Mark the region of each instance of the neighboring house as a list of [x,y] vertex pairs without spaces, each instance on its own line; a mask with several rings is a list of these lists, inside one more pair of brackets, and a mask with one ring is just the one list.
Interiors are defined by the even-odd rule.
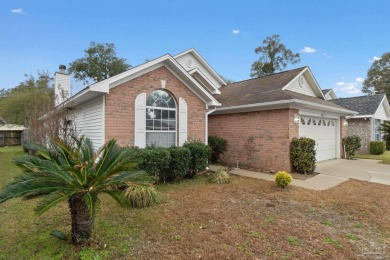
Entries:
[[322,92],[326,100],[330,100],[338,98],[337,97],[333,90],[334,89],[323,89]]
[[0,147],[5,146],[21,145],[22,143],[24,126],[12,124],[7,124],[5,120],[4,119],[0,117]]
[[358,114],[352,117],[347,117],[348,122],[347,135],[359,135],[362,139],[362,146],[359,152],[362,153],[369,153],[369,141],[378,141],[382,140],[383,134],[377,128],[385,121],[390,119],[390,108],[388,100],[385,94],[377,94],[373,95],[356,97],[333,99],[332,102],[347,109],[353,110],[358,112]]
[[[306,67],[227,85],[220,77],[193,48],[175,56],[167,54],[86,88],[64,102],[56,101],[74,110],[74,121],[79,132],[91,138],[96,149],[111,138],[115,138],[120,145],[145,147],[151,145],[165,146],[181,145],[188,140],[200,140],[206,143],[208,135],[218,135],[228,140],[229,144],[228,151],[222,156],[223,160],[233,163],[248,164],[251,160],[251,166],[265,170],[292,170],[289,156],[291,138],[305,136],[313,138],[317,141],[317,161],[342,157],[340,141],[343,134],[343,117],[353,115],[354,112],[338,106],[326,100],[310,70]],[[57,73],[55,87],[66,93],[70,90],[69,75],[62,71]]]

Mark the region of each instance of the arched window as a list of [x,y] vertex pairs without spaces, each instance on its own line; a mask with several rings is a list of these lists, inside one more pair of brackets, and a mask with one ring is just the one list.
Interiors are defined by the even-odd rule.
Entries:
[[165,91],[161,90],[155,90],[147,97],[146,102],[146,146],[150,146],[155,145],[161,147],[169,147],[176,144],[176,120],[177,116],[176,104],[174,99],[172,95]]

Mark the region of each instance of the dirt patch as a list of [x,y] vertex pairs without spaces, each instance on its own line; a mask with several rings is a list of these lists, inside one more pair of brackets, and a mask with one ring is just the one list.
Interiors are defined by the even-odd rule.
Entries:
[[390,202],[382,195],[390,192],[389,187],[356,181],[349,181],[329,191],[317,192],[294,187],[283,190],[278,188],[271,182],[234,176],[231,185],[184,185],[171,190],[170,185],[160,188],[165,195],[165,202],[160,210],[150,209],[142,212],[143,217],[149,219],[151,224],[143,228],[141,246],[133,253],[144,259],[283,259],[289,258],[358,259],[371,255],[378,256],[389,255]]

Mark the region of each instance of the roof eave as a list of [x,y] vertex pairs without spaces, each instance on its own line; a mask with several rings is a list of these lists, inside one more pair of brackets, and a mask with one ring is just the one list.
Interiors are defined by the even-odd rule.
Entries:
[[341,108],[339,108],[323,105],[316,103],[301,100],[297,99],[291,99],[287,100],[284,100],[268,102],[234,106],[217,108],[217,110],[212,114],[225,114],[229,113],[250,112],[268,110],[278,109],[283,108],[294,108],[305,107],[312,108],[320,110],[324,110],[336,113],[342,115],[342,116],[355,115],[357,114],[357,112]]

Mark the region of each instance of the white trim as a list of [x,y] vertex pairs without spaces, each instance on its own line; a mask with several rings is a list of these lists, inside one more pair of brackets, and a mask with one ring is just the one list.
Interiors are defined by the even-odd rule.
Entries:
[[214,108],[211,110],[206,112],[205,115],[205,144],[208,145],[208,116],[212,113],[216,111],[216,108]]
[[201,72],[198,68],[194,68],[196,69],[193,69],[187,72],[194,77],[193,73],[198,73],[202,78],[207,83],[211,86],[212,89],[209,90],[213,93],[211,94],[221,94],[220,90]]
[[386,96],[385,94],[382,100],[378,106],[373,116],[375,116],[377,113],[382,104],[383,104],[384,108],[386,112],[386,115],[388,115],[387,120],[390,118],[390,106]]
[[102,118],[103,123],[102,126],[102,143],[104,146],[105,142],[105,128],[106,124],[105,117],[106,108],[105,103],[106,99],[106,95],[103,95],[102,97],[103,101]]
[[169,54],[160,57],[146,63],[140,65],[117,75],[111,77],[102,81],[95,83],[87,87],[77,94],[58,106],[65,105],[65,106],[71,102],[75,102],[76,104],[85,102],[90,99],[95,97],[100,94],[108,94],[110,89],[116,87],[122,83],[151,71],[160,67],[164,66],[168,68],[172,72],[173,69],[170,69],[169,66],[175,69],[179,72],[184,76],[186,80],[182,80],[183,84],[193,91],[193,92],[203,96],[202,100],[209,105],[220,106],[221,104],[208,92]]
[[174,59],[176,59],[188,53],[191,53],[212,75],[222,84],[220,85],[227,85],[226,83],[216,72],[203,58],[194,48],[192,48],[188,50],[173,56]]
[[287,90],[290,85],[297,79],[302,75],[307,72],[308,72],[309,75],[313,83],[315,88],[313,88],[312,84],[309,83],[311,82],[308,82],[310,87],[314,90],[313,91],[317,96],[318,97],[324,99],[322,100],[326,100],[326,99],[319,85],[311,71],[309,67],[305,67],[303,70],[281,89],[283,90]]
[[293,108],[299,108],[299,106],[306,106],[311,108],[315,108],[321,110],[334,112],[339,113],[343,115],[353,115],[357,113],[357,112],[345,109],[339,108],[335,108],[328,106],[315,103],[301,100],[297,99],[291,99],[287,100],[275,101],[270,102],[258,103],[246,105],[233,106],[227,107],[217,108],[215,114],[232,113],[231,111],[240,112],[244,112],[255,111],[275,109],[292,107]]

